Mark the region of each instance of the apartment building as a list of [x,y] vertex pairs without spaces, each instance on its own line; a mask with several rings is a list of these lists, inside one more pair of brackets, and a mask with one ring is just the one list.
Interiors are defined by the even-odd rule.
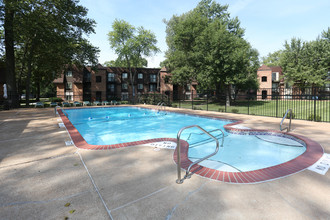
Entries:
[[[127,100],[131,100],[134,90],[135,98],[143,94],[156,93],[166,94],[172,101],[174,93],[185,92],[185,90],[178,86],[174,86],[171,82],[171,75],[165,67],[161,68],[132,68],[132,76],[130,76],[129,69],[121,67],[105,67],[99,64],[94,68],[88,66],[84,66],[79,68],[76,66],[68,66],[54,82],[57,89],[57,96],[67,101],[82,101]],[[131,77],[135,77],[133,87],[131,83]]]
[[271,99],[276,95],[283,95],[282,93],[284,86],[284,82],[282,68],[279,66],[275,66],[269,67],[265,65],[263,65],[258,69],[257,74],[257,76],[260,84],[259,86],[259,90],[257,91],[257,95],[258,99]]

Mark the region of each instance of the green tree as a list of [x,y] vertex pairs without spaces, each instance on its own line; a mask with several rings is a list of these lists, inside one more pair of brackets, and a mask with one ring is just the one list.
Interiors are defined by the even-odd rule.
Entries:
[[129,68],[129,75],[132,91],[132,99],[135,103],[135,80],[137,72],[136,67],[147,66],[147,63],[145,58],[157,53],[159,50],[156,45],[157,42],[155,34],[148,30],[146,30],[142,27],[136,28],[125,21],[116,19],[113,24],[112,27],[113,30],[108,33],[109,40],[111,48],[115,50],[115,53],[119,56],[115,62],[117,64],[123,65],[125,62],[125,67]]
[[196,79],[202,88],[212,89],[216,89],[218,96],[222,92],[226,92],[226,104],[230,105],[230,92],[233,85],[243,88],[247,84],[254,87],[257,85],[256,76],[256,71],[259,65],[258,60],[258,52],[243,38],[244,34],[244,30],[240,27],[240,21],[236,18],[231,18],[227,11],[228,5],[223,6],[211,0],[202,0],[195,9],[179,16],[173,16],[169,21],[165,21],[167,27],[166,31],[167,35],[167,43],[169,48],[166,54],[166,60],[164,63],[170,69],[173,74],[173,81],[178,84],[184,85]]
[[321,36],[323,37],[319,37],[314,41],[304,42],[300,39],[292,38],[290,43],[285,42],[281,64],[282,64],[285,75],[287,81],[303,89],[307,87],[314,86],[321,87],[319,86],[324,86],[327,81],[327,77],[330,69],[329,62],[330,44],[326,37],[326,32]]
[[262,58],[262,63],[266,65],[271,67],[272,66],[281,66],[283,57],[283,50],[279,50],[272,53],[269,53],[267,56],[263,57]]
[[[5,1],[5,8],[8,4],[14,8],[14,20],[8,27],[13,29],[14,38],[13,39],[16,44],[16,67],[19,73],[18,81],[27,83],[25,87],[27,100],[25,104],[29,105],[29,96],[32,84],[34,87],[39,96],[41,83],[45,86],[49,85],[60,71],[67,64],[74,63],[81,64],[97,62],[97,57],[98,49],[92,46],[87,40],[83,38],[83,34],[88,34],[94,32],[95,21],[87,18],[87,9],[79,5],[76,0],[29,0],[25,1],[15,1],[17,4],[10,4]],[[5,26],[5,33],[7,28]]]

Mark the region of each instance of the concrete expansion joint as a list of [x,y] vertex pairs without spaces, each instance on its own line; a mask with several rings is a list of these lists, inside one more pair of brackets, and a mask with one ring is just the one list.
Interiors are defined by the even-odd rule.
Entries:
[[0,208],[3,208],[13,206],[19,206],[29,204],[42,204],[49,203],[55,201],[67,200],[71,198],[83,195],[92,192],[89,190],[85,190],[87,191],[84,191],[77,193],[66,196],[60,197],[55,198],[46,200],[30,201],[23,201],[13,202],[5,204],[0,204]]
[[183,200],[175,205],[172,209],[173,210],[170,210],[168,215],[166,216],[166,220],[170,220],[175,212],[175,211],[178,207],[183,205],[188,201],[190,197],[202,190],[202,189],[207,183],[211,181],[212,180],[209,180],[207,181],[202,184],[196,189],[192,191],[188,192],[188,193],[184,200]]

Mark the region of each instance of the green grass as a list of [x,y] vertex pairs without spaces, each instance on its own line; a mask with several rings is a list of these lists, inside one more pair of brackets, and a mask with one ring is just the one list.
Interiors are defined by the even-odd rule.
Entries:
[[[249,101],[237,101],[231,104],[231,106],[227,107],[223,104],[217,103],[208,103],[208,107],[206,100],[197,100],[193,102],[194,109],[210,110],[208,111],[233,112],[243,114],[258,115],[263,116],[278,117],[282,118],[287,110],[288,108],[292,109],[296,119],[309,120],[314,113],[314,107],[316,115],[321,117],[321,121],[330,122],[330,100],[316,100],[318,101],[310,100],[285,100]],[[182,101],[180,102],[172,102],[178,107],[183,108],[192,109],[192,101]]]

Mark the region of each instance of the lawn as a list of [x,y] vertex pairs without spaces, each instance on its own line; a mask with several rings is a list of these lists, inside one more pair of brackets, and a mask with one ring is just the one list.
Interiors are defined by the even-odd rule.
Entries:
[[233,103],[227,108],[224,103],[209,103],[205,100],[195,100],[193,101],[176,101],[171,104],[177,107],[199,110],[203,110],[223,112],[230,112],[244,114],[265,116],[276,117],[283,117],[287,109],[292,109],[294,114],[294,118],[298,119],[309,120],[314,120],[314,111],[316,114],[315,120],[320,121],[330,122],[330,100],[278,100],[256,101],[237,101]]

